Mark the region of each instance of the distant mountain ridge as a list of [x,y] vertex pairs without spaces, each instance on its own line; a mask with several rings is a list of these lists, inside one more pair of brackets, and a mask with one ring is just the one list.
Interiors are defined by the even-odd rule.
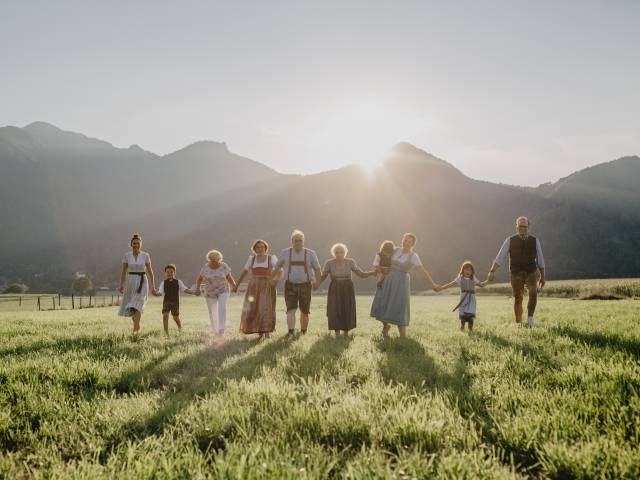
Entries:
[[529,189],[471,179],[447,162],[406,143],[398,143],[382,166],[370,173],[355,165],[312,175],[282,175],[264,165],[231,152],[224,143],[198,142],[163,157],[134,146],[120,150],[108,143],[37,122],[22,129],[13,127],[0,128],[0,168],[9,174],[0,176],[0,220],[8,232],[0,241],[0,252],[7,279],[20,278],[49,290],[54,281],[75,270],[91,271],[96,284],[113,284],[131,231],[140,231],[156,265],[175,261],[186,278],[195,275],[207,249],[220,248],[235,271],[241,268],[248,254],[248,246],[255,237],[267,238],[276,253],[287,244],[292,227],[305,229],[310,246],[324,259],[333,243],[344,240],[361,265],[369,265],[382,239],[398,240],[404,231],[414,231],[420,238],[416,249],[433,275],[442,282],[453,276],[460,261],[470,258],[482,272],[487,269],[502,240],[513,231],[514,218],[522,214],[531,217],[533,234],[541,237],[551,278],[640,276],[640,194],[632,186],[640,180],[640,157],[626,157],[584,169],[554,183]]

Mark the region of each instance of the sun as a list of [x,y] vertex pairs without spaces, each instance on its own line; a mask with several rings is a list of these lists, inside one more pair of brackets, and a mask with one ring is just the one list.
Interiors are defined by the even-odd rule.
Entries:
[[329,150],[331,155],[344,164],[358,164],[372,174],[388,155],[393,146],[402,141],[410,140],[416,137],[425,130],[425,122],[416,120],[416,116],[400,110],[377,99],[368,99],[362,101],[351,103],[335,109],[326,116],[326,123],[314,134],[314,142]]

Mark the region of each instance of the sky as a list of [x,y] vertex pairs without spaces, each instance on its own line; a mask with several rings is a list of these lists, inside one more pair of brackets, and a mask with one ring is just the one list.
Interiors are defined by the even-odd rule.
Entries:
[[640,0],[468,1],[231,1],[26,1],[0,0],[0,126],[44,121],[125,147],[133,144],[162,155],[200,140],[225,141],[231,150],[287,173],[312,173],[355,163],[374,168],[397,142],[406,141],[449,162],[472,178],[521,185],[534,185],[555,180],[587,166],[640,152]]

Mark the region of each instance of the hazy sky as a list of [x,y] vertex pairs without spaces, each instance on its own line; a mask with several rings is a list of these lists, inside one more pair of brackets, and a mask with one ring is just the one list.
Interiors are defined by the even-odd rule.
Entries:
[[533,185],[567,175],[577,169],[640,151],[640,0],[578,1],[336,1],[170,2],[152,1],[0,1],[0,125],[22,126],[39,119],[123,146],[134,144],[163,155],[200,139],[226,141],[231,150],[267,164],[283,172],[317,172],[350,163],[376,165],[394,143],[406,140],[452,163],[471,177],[501,182]]

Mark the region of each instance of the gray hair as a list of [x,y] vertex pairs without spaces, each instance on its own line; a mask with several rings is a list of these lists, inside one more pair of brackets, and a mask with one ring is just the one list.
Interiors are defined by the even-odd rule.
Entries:
[[217,250],[213,249],[215,250],[210,250],[206,255],[206,259],[209,260],[214,259],[212,260],[216,260],[219,262],[223,260],[223,256],[221,252]]
[[331,254],[335,259],[335,253],[337,249],[343,249],[344,251],[345,256],[347,255],[348,251],[348,250],[347,246],[343,243],[335,243],[331,248]]
[[295,228],[291,234],[291,240],[292,240],[296,237],[301,236],[304,240],[305,236],[304,233],[300,230]]

